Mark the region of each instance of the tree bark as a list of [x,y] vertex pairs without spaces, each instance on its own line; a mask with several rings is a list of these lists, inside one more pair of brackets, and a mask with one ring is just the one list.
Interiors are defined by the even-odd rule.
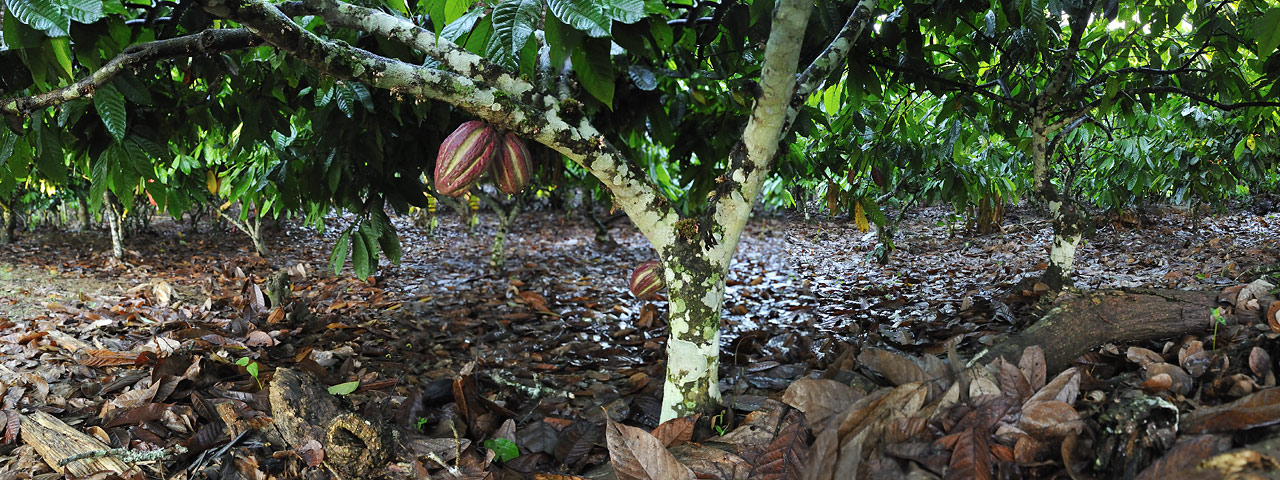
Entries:
[[88,201],[85,195],[82,193],[77,192],[75,195],[78,203],[77,212],[78,219],[82,231],[89,231],[92,227],[92,217],[89,210]]
[[[1096,347],[1113,342],[1133,342],[1171,338],[1186,334],[1202,333],[1212,328],[1212,309],[1218,307],[1218,292],[1153,289],[1121,289],[1085,292],[1065,291],[1055,302],[1055,306],[1036,323],[978,355],[978,362],[986,362],[1002,356],[1008,360],[1016,360],[1027,346],[1038,345],[1043,347],[1049,371],[1059,371],[1069,366],[1073,360]],[[1224,319],[1230,326],[1242,321],[1254,321],[1225,314]]]
[[118,260],[124,257],[123,237],[123,229],[120,204],[115,195],[109,191],[103,193],[104,199],[103,205],[104,219],[107,223],[109,228],[112,245],[112,257]]
[[0,202],[0,231],[0,244],[9,244],[13,242],[14,238],[14,232],[16,228],[16,216],[12,209],[11,203]]

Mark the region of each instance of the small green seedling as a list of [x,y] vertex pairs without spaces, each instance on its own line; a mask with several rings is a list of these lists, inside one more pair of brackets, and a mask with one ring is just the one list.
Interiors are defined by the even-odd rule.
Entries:
[[727,421],[725,421],[725,416],[724,412],[722,412],[712,417],[712,428],[716,431],[718,435],[723,436],[728,432],[729,428]]
[[250,374],[256,381],[261,390],[263,387],[259,374],[259,364],[256,362],[246,357],[242,357],[236,360],[235,364],[245,368],[248,374]]
[[520,455],[518,447],[515,443],[508,439],[504,438],[493,438],[485,441],[483,446],[495,452],[495,457],[503,462],[508,462],[516,458]]
[[415,422],[415,428],[421,432],[429,422],[428,418],[424,417],[418,417]]
[[1219,323],[1224,326],[1226,325],[1225,319],[1223,317],[1220,308],[1215,308],[1211,311],[1213,327],[1213,334],[1212,338],[1213,344],[1213,349],[1217,350],[1216,341],[1216,336]]

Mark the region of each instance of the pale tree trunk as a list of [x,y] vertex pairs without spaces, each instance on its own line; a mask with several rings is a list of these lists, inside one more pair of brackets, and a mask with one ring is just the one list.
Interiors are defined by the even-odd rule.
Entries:
[[684,416],[718,406],[720,398],[718,379],[721,310],[725,293],[728,262],[710,262],[707,254],[686,241],[672,246],[662,260],[669,297],[669,315],[670,335],[667,346],[667,362],[661,418],[665,420]]
[[476,188],[471,194],[476,196],[493,210],[498,218],[498,223],[491,248],[489,265],[494,272],[502,272],[505,266],[505,245],[510,229],[521,210],[523,199],[523,195],[517,195],[511,205],[505,206],[492,196]]
[[87,197],[82,193],[77,192],[75,195],[78,203],[77,212],[78,220],[82,231],[89,231],[92,227],[92,217],[90,213]]
[[109,191],[103,193],[104,199],[103,205],[104,219],[108,225],[112,244],[112,257],[118,260],[122,259],[124,255],[122,221],[122,215],[120,203],[114,194]]
[[6,202],[0,201],[0,244],[11,244],[14,240],[14,232],[16,228],[16,214],[12,210],[14,202]]
[[1055,291],[1071,284],[1071,273],[1075,257],[1087,226],[1087,217],[1071,202],[1061,196],[1052,183],[1049,161],[1052,153],[1048,151],[1048,135],[1059,128],[1047,125],[1044,115],[1036,113],[1032,117],[1031,122],[1034,193],[1048,208],[1053,229],[1053,238],[1051,242],[1048,263],[1045,271],[1042,275],[1042,281]]

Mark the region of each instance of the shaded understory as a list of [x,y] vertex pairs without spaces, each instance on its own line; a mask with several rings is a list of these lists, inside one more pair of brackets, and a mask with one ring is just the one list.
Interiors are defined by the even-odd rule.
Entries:
[[[638,302],[626,290],[627,275],[653,253],[629,225],[614,226],[614,245],[597,244],[590,226],[560,213],[530,212],[509,235],[506,272],[486,271],[494,219],[485,217],[474,234],[449,215],[432,238],[406,217],[396,220],[405,250],[403,265],[386,265],[368,281],[327,273],[329,248],[346,220],[334,217],[326,234],[294,226],[272,236],[272,258],[256,258],[248,241],[219,227],[181,236],[168,221],[133,238],[124,262],[111,262],[104,232],[39,232],[0,250],[0,379],[9,387],[3,406],[7,416],[43,411],[81,429],[92,424],[111,445],[153,450],[181,441],[190,451],[140,468],[149,477],[206,478],[237,470],[268,478],[323,474],[324,468],[305,468],[309,451],[294,444],[293,455],[272,455],[273,448],[238,435],[272,410],[262,386],[281,366],[309,373],[326,386],[359,380],[360,389],[339,399],[343,409],[386,420],[409,433],[406,461],[385,473],[451,475],[431,454],[467,478],[547,472],[609,476],[604,418],[649,429],[657,426],[664,343],[664,301]],[[915,395],[905,390],[879,391],[877,386],[910,383],[892,374],[896,360],[871,361],[867,351],[939,356],[954,337],[962,355],[976,351],[1036,319],[1042,290],[1034,283],[1048,254],[1049,228],[1033,211],[1017,210],[1006,219],[1004,233],[972,237],[945,209],[931,208],[910,213],[888,267],[869,260],[876,238],[841,220],[806,222],[783,216],[757,219],[748,226],[729,278],[721,375],[726,404],[736,414],[700,424],[693,439],[736,453],[738,460],[714,460],[732,478],[739,460],[760,472],[764,452],[782,440],[822,452],[822,418],[806,410],[805,436],[783,427],[799,421],[778,401],[783,390],[805,376],[820,376],[856,387],[843,400],[875,403],[878,395]],[[1111,219],[1079,252],[1075,285],[1082,288],[1150,287],[1214,291],[1260,278],[1259,267],[1280,262],[1280,215],[1246,212],[1195,219],[1174,208]],[[1090,358],[1092,374],[1077,380],[1085,431],[1106,429],[1108,404],[1144,391],[1184,412],[1201,403],[1218,404],[1275,384],[1269,357],[1264,371],[1254,366],[1253,347],[1278,356],[1271,330],[1244,324],[1205,336],[1136,344],[1164,357],[1136,363],[1128,344],[1106,346]],[[966,416],[953,412],[933,416],[878,453],[902,470],[937,470],[939,451],[952,452],[940,463],[955,472],[956,446],[907,454],[893,449],[955,430]],[[1147,385],[1152,364],[1179,365],[1190,341],[1199,341],[1221,371],[1161,389]],[[1071,456],[1042,454],[1064,436],[1037,433],[1039,457],[1007,457],[989,447],[1002,472],[1023,475],[1064,474]],[[48,471],[35,451],[16,438],[0,448],[0,471],[18,474]],[[1174,445],[1174,438],[1129,451],[1124,471],[1134,475]],[[506,462],[486,460],[480,442],[498,437],[512,438],[522,456]],[[778,417],[765,436],[732,435],[752,410]],[[266,279],[286,268],[293,281],[289,299],[273,306]],[[1099,459],[1116,457],[1101,434],[1075,446]],[[1029,405],[1022,397],[1014,406],[971,401],[969,411],[1002,413]],[[676,455],[687,465],[710,458],[705,451],[687,448]],[[215,405],[230,402],[238,415],[232,420]],[[858,467],[888,473],[886,461]],[[1093,475],[1119,474],[1095,463]],[[730,435],[706,441],[713,430]]]

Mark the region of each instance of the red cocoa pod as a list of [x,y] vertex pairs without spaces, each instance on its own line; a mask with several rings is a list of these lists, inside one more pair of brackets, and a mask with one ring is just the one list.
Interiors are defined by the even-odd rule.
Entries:
[[631,275],[629,285],[631,292],[638,298],[643,300],[651,297],[658,293],[664,286],[662,275],[662,268],[658,261],[649,261],[642,264],[635,269]]
[[497,148],[497,132],[484,121],[470,121],[462,124],[444,140],[439,149],[434,175],[435,187],[440,194],[453,197],[462,195],[475,185],[488,166]]
[[886,187],[887,179],[883,173],[880,169],[876,167],[872,167],[871,174],[873,181],[876,185],[882,189]]
[[500,138],[494,160],[491,165],[493,181],[494,185],[501,191],[511,195],[517,194],[527,186],[532,176],[533,168],[530,152],[524,141],[514,133],[508,132]]

